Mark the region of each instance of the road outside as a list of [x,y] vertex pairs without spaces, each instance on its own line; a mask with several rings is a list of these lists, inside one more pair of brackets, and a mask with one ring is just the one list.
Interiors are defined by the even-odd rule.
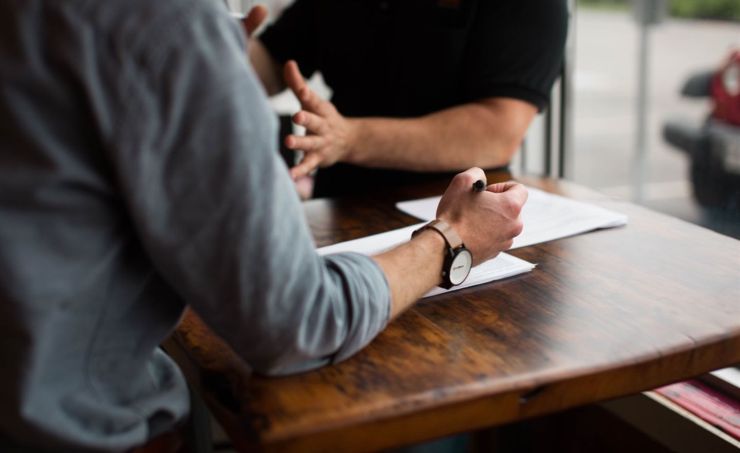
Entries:
[[[628,12],[599,11],[581,8],[576,14],[576,54],[573,173],[574,180],[616,196],[627,198],[632,197],[631,176],[635,147],[637,76],[638,27]],[[740,23],[670,19],[654,27],[650,37],[650,98],[648,166],[645,204],[650,207],[740,237],[740,215],[718,215],[701,210],[693,203],[688,175],[688,158],[663,142],[660,131],[664,119],[677,116],[692,119],[699,124],[708,112],[709,106],[706,101],[681,98],[679,92],[687,76],[694,71],[716,67],[722,63],[733,47],[740,48]]]

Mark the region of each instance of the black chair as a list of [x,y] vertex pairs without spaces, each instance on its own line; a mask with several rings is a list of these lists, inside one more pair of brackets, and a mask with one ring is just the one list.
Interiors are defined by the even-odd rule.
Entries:
[[543,115],[542,124],[543,134],[541,138],[541,146],[536,146],[537,137],[531,135],[526,138],[519,153],[519,168],[522,173],[531,173],[528,163],[534,160],[533,152],[541,147],[543,166],[541,173],[546,176],[561,178],[570,178],[571,171],[569,167],[572,163],[570,159],[573,147],[573,85],[575,26],[574,19],[576,4],[576,0],[568,0],[569,22],[569,30],[560,75],[552,91],[550,104]]

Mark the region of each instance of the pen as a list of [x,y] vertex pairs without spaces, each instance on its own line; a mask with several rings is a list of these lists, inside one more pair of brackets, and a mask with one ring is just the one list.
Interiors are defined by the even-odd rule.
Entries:
[[472,186],[474,192],[480,192],[484,191],[486,187],[486,182],[480,179],[476,181],[475,181]]

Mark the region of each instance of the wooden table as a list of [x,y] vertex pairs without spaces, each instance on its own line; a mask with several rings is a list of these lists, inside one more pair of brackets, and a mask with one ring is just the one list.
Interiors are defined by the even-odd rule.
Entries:
[[[506,280],[424,300],[392,323],[372,344],[345,363],[286,378],[249,377],[249,368],[192,314],[187,315],[175,336],[179,351],[174,352],[189,378],[199,387],[212,411],[239,450],[298,451],[372,451],[500,424],[638,392],[740,362],[740,242],[625,202],[612,200],[582,187],[546,179],[525,179],[526,184],[597,204],[628,215],[629,225],[515,250],[510,253],[538,265],[535,271]],[[419,221],[394,209],[394,201],[442,193],[446,180],[402,189],[393,195],[380,193],[374,199],[318,200],[305,203],[305,212],[319,246],[405,226]],[[500,180],[507,175],[489,174],[489,181]]]

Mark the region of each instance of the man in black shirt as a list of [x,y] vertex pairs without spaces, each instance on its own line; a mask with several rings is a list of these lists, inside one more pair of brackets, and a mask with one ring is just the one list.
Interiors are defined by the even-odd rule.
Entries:
[[[550,89],[560,70],[567,27],[567,8],[564,0],[298,0],[250,46],[250,57],[269,94],[274,94],[289,86],[300,100],[303,109],[292,118],[307,129],[308,136],[287,136],[286,147],[307,152],[302,162],[290,171],[295,179],[323,166],[317,175],[315,196],[333,196],[354,192],[368,192],[378,185],[397,185],[415,182],[430,173],[449,172],[473,166],[492,168],[507,165],[518,148],[535,114],[547,106]],[[320,100],[306,85],[298,67],[307,77],[319,69],[333,92],[331,102]]]

